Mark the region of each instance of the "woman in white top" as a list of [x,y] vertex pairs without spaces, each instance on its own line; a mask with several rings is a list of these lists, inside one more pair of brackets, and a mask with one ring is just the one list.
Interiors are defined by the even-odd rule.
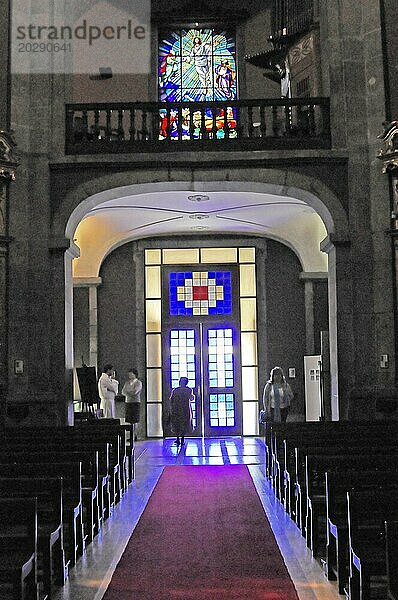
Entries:
[[270,421],[277,422],[286,422],[287,417],[289,410],[291,401],[293,398],[293,393],[290,386],[286,381],[283,371],[281,367],[274,367],[271,371],[269,380],[267,382],[264,388],[263,397],[263,404],[266,416]]
[[132,423],[138,423],[140,419],[140,404],[141,400],[140,396],[142,389],[142,382],[138,378],[138,372],[136,368],[131,368],[128,373],[128,379],[124,385],[121,394],[125,396],[125,421]]
[[98,389],[101,402],[101,410],[102,408],[104,418],[116,418],[115,403],[115,398],[118,392],[119,383],[114,377],[114,372],[112,364],[106,364],[100,377],[98,383]]

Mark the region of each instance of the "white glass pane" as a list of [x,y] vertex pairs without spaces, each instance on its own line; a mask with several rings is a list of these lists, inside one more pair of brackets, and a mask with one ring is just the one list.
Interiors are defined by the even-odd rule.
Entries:
[[257,334],[253,332],[241,332],[241,355],[242,357],[241,362],[242,366],[253,366],[257,365]]
[[161,298],[161,276],[160,267],[157,266],[153,267],[145,267],[145,292],[146,298]]
[[255,261],[255,248],[240,248],[239,251],[239,262],[252,263],[256,262]]
[[199,249],[197,248],[191,249],[163,249],[163,264],[195,264],[199,263]]
[[161,332],[161,300],[146,300],[146,332]]
[[147,404],[147,433],[148,437],[163,437],[162,420],[162,402],[157,404]]
[[256,284],[255,265],[240,265],[240,296],[256,296]]
[[230,263],[237,263],[237,248],[201,248],[201,263],[213,263],[217,264]]
[[242,401],[258,400],[258,367],[242,367],[242,382],[244,382],[242,386]]
[[242,404],[243,408],[243,435],[258,435],[258,430],[259,428],[258,423],[258,419],[259,409],[258,402],[246,402]]
[[256,298],[241,298],[240,302],[241,308],[241,331],[254,331],[257,329],[256,324]]
[[158,402],[162,400],[162,372],[160,368],[154,369],[147,369],[146,376],[146,396],[148,402]]
[[153,249],[151,250],[145,250],[145,264],[160,264],[161,262],[161,250],[159,249]]
[[161,358],[161,334],[153,334],[151,335],[147,335],[146,340],[147,367],[162,367]]

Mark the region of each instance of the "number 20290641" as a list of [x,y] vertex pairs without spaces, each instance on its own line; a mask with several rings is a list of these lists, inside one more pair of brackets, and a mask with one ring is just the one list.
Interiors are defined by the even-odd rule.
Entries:
[[18,52],[22,53],[23,52],[41,53],[44,52],[72,52],[72,47],[71,43],[45,42],[19,42],[18,45]]

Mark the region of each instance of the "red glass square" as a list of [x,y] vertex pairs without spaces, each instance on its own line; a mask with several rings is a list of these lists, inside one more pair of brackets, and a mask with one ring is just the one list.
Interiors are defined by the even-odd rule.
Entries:
[[193,286],[193,300],[207,300],[208,298],[208,287],[206,286]]

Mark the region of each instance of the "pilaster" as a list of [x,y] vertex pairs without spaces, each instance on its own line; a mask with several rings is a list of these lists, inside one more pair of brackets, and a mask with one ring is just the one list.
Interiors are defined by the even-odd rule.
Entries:
[[348,414],[349,396],[353,383],[354,363],[353,307],[350,244],[349,240],[330,234],[320,245],[320,249],[328,254],[329,273],[328,284],[329,308],[329,337],[330,359],[330,394],[331,416],[332,420],[346,419]]
[[8,290],[9,268],[8,256],[9,244],[11,240],[9,236],[9,184],[15,180],[17,163],[13,155],[15,145],[10,135],[3,131],[0,131],[0,424],[4,423],[6,419],[8,388],[8,370],[9,366],[8,355]]
[[97,288],[101,285],[102,281],[101,277],[91,277],[87,278],[73,278],[73,287],[81,287],[88,288],[89,320],[88,324],[89,340],[89,365],[95,367],[98,373],[98,299]]
[[318,273],[303,272],[300,274],[300,278],[304,283],[305,316],[306,336],[306,342],[305,351],[306,355],[311,355],[315,354],[315,330],[314,326],[315,318],[315,312],[316,308],[314,305],[314,283],[320,279],[327,279],[329,274],[320,272]]

